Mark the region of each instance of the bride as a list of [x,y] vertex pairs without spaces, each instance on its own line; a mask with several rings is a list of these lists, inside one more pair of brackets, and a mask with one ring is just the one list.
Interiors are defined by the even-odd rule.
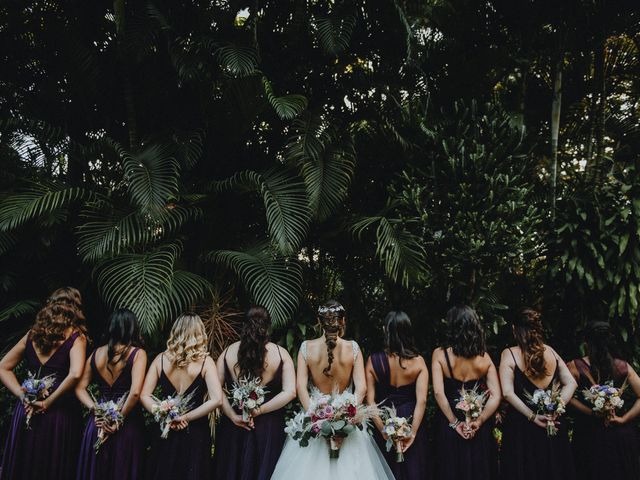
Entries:
[[[335,391],[342,392],[349,390],[354,392],[359,403],[363,401],[366,391],[366,380],[363,359],[356,341],[348,341],[341,338],[345,327],[345,310],[342,305],[334,301],[329,301],[318,309],[318,319],[323,332],[322,337],[302,343],[298,356],[297,383],[299,399],[305,411],[310,407],[312,394],[330,394]],[[330,460],[326,439],[320,438],[312,439],[307,447],[301,447],[298,442],[288,438],[273,474],[272,480],[289,480],[303,478],[307,480],[331,479],[335,480],[359,478],[370,480],[394,479],[393,475],[374,441],[366,429],[362,431],[356,429],[342,441],[339,458]]]

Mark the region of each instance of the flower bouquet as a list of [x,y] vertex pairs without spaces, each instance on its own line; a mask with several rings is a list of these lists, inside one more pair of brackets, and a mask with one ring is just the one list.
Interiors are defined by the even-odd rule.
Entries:
[[242,417],[245,422],[250,420],[252,416],[252,411],[256,408],[260,407],[265,401],[265,396],[267,392],[261,383],[261,379],[257,378],[243,378],[235,382],[231,391],[232,401],[232,406],[240,408],[242,412]]
[[489,391],[485,390],[481,392],[477,383],[472,389],[466,389],[463,387],[459,392],[460,396],[456,401],[455,408],[463,413],[465,417],[465,422],[468,429],[470,423],[478,418],[482,412],[489,395]]
[[191,410],[192,401],[195,391],[187,395],[182,395],[168,396],[164,399],[160,399],[154,396],[151,397],[154,402],[152,409],[152,413],[156,422],[160,425],[161,433],[161,438],[166,439],[170,431],[171,423],[184,414]]
[[561,397],[561,385],[557,382],[553,382],[550,389],[536,389],[533,394],[526,392],[525,394],[530,404],[534,409],[536,413],[547,417],[547,424],[546,428],[548,436],[555,436],[558,432],[556,425],[556,419],[566,412],[566,407],[564,402]]
[[383,422],[383,431],[387,437],[386,444],[386,450],[390,451],[392,447],[395,447],[396,455],[396,462],[399,463],[404,462],[404,455],[402,449],[402,441],[412,435],[412,426],[407,418],[398,416],[395,407],[381,407],[381,418]]
[[[29,371],[28,375],[21,385],[21,389],[23,392],[23,401],[30,405],[32,405],[39,401],[46,399],[49,395],[51,389],[55,383],[55,375],[50,375],[40,378],[38,378]],[[32,412],[26,412],[26,428],[29,429],[32,416]]]
[[614,387],[611,381],[601,385],[595,384],[588,389],[584,389],[582,393],[584,397],[592,406],[593,412],[604,417],[605,424],[608,424],[611,418],[615,417],[615,411],[625,405],[622,396],[628,385],[626,382],[619,388]]
[[287,422],[286,432],[303,447],[309,446],[310,439],[324,437],[329,447],[329,458],[339,458],[339,453],[342,440],[356,429],[363,430],[373,415],[377,413],[377,408],[358,404],[355,395],[349,392],[335,393],[331,395],[323,394],[318,391],[313,391],[311,398],[311,404],[308,412],[300,412],[292,419]]
[[[117,427],[121,426],[124,420],[124,416],[122,414],[122,409],[128,395],[128,392],[116,401],[111,400],[107,401],[99,402],[93,399],[95,404],[94,413],[95,422]],[[101,445],[107,440],[108,436],[103,427],[98,427],[97,434],[97,439],[93,446],[96,453],[97,453]]]

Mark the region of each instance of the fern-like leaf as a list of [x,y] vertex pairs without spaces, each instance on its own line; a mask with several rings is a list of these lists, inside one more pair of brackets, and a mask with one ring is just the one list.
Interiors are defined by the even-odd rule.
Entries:
[[23,300],[14,303],[0,310],[0,322],[4,322],[12,319],[21,317],[28,314],[35,314],[36,310],[39,305],[38,301],[30,300]]
[[257,53],[254,48],[232,45],[226,45],[217,49],[216,53],[221,64],[222,70],[234,77],[245,77],[255,74],[258,64],[258,58]]
[[269,80],[263,76],[262,81],[264,88],[265,94],[269,103],[281,119],[286,120],[290,120],[295,118],[298,116],[307,108],[308,102],[305,96],[298,94],[290,94],[283,96],[276,96]]

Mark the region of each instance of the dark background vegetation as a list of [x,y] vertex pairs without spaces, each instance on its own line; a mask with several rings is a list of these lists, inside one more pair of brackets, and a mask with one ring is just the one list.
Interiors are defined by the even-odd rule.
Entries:
[[[6,0],[0,6],[0,160],[0,318],[5,348],[26,331],[47,293],[67,283],[81,289],[92,336],[97,342],[112,308],[126,305],[139,315],[151,349],[158,349],[175,315],[192,307],[201,312],[212,334],[214,354],[224,345],[239,320],[236,313],[253,302],[268,306],[276,324],[274,336],[292,350],[313,329],[316,304],[331,296],[343,301],[348,311],[350,333],[367,349],[381,347],[380,321],[389,308],[405,308],[415,323],[421,349],[427,354],[444,338],[443,314],[454,302],[467,301],[482,314],[494,354],[511,341],[508,319],[526,304],[542,309],[550,341],[567,359],[579,354],[579,329],[590,320],[610,320],[624,358],[637,359],[640,270],[640,13],[635,1],[369,0],[103,1]],[[251,12],[246,22],[238,21],[236,13],[247,6]]]

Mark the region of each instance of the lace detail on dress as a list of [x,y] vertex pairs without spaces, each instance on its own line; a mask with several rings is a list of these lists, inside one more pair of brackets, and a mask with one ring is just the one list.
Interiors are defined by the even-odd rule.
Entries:
[[355,362],[357,358],[360,351],[359,345],[358,345],[356,341],[353,340],[351,341],[352,345],[354,361]]
[[303,341],[300,347],[300,351],[306,362],[307,358],[307,340]]

